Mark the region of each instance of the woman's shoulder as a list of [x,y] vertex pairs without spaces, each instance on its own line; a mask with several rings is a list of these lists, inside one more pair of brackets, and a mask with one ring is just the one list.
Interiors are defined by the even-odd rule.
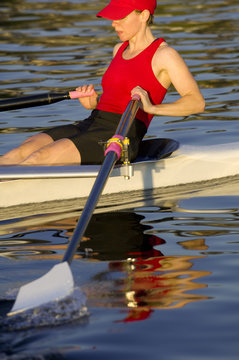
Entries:
[[160,45],[157,49],[155,53],[152,61],[152,65],[155,70],[155,74],[163,70],[161,69],[164,69],[168,71],[174,69],[178,72],[181,69],[185,69],[185,63],[182,57],[177,50],[170,46],[165,42]]
[[159,56],[161,60],[165,59],[166,61],[170,58],[176,58],[180,57],[179,53],[164,40],[164,41],[161,42],[157,49],[155,53],[155,57],[158,58]]

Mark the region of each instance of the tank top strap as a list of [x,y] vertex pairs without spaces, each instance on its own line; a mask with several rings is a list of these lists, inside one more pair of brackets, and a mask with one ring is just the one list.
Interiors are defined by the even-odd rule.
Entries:
[[166,41],[162,38],[158,38],[154,40],[147,48],[143,50],[141,54],[146,53],[148,53],[150,55],[154,55],[155,52],[160,45],[162,43]]
[[120,55],[121,57],[124,51],[127,47],[129,43],[129,41],[124,41],[126,42],[122,43],[118,50],[116,54],[117,55],[119,56]]
[[[157,48],[159,47],[162,42],[166,42],[165,41],[163,38],[156,38],[152,43],[139,54],[137,55],[140,55],[146,52],[151,53],[149,54],[154,54]],[[127,47],[129,43],[129,41],[125,41],[119,48],[116,55],[122,57],[122,55],[124,51]]]

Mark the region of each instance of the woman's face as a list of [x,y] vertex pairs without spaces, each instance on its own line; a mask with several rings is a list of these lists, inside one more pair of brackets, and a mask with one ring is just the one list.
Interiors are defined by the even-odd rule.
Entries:
[[127,16],[126,17],[119,20],[115,20],[112,22],[112,26],[115,30],[118,36],[121,41],[126,41],[132,39],[140,30],[143,24],[143,22],[141,18],[141,14],[134,11]]

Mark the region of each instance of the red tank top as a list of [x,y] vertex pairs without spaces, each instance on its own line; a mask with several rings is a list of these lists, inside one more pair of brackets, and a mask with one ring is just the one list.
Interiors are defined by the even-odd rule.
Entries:
[[[153,104],[160,104],[163,100],[167,91],[157,80],[153,72],[151,64],[153,56],[161,43],[165,40],[161,38],[152,42],[149,46],[136,56],[134,58],[127,60],[123,59],[123,53],[128,45],[128,41],[123,43],[112,60],[102,79],[102,83],[103,93],[97,106],[97,109],[109,112],[122,114],[126,108],[127,105],[131,99],[131,91],[135,86],[140,86],[148,92],[150,99]],[[139,109],[136,118],[144,122],[147,129],[154,115],[145,113],[143,110]]]

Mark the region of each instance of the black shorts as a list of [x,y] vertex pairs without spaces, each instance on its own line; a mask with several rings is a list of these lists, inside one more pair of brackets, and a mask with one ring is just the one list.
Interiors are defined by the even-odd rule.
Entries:
[[[93,110],[90,117],[82,121],[75,123],[77,124],[58,126],[43,132],[51,136],[54,141],[66,138],[70,139],[74,143],[81,155],[81,164],[101,164],[104,159],[104,148],[101,142],[105,142],[111,138],[114,134],[121,118],[121,114],[110,113],[99,110]],[[130,161],[132,161],[136,158],[141,140],[142,140],[147,130],[146,126],[142,121],[135,119],[130,129],[128,136],[130,140],[129,153]]]

